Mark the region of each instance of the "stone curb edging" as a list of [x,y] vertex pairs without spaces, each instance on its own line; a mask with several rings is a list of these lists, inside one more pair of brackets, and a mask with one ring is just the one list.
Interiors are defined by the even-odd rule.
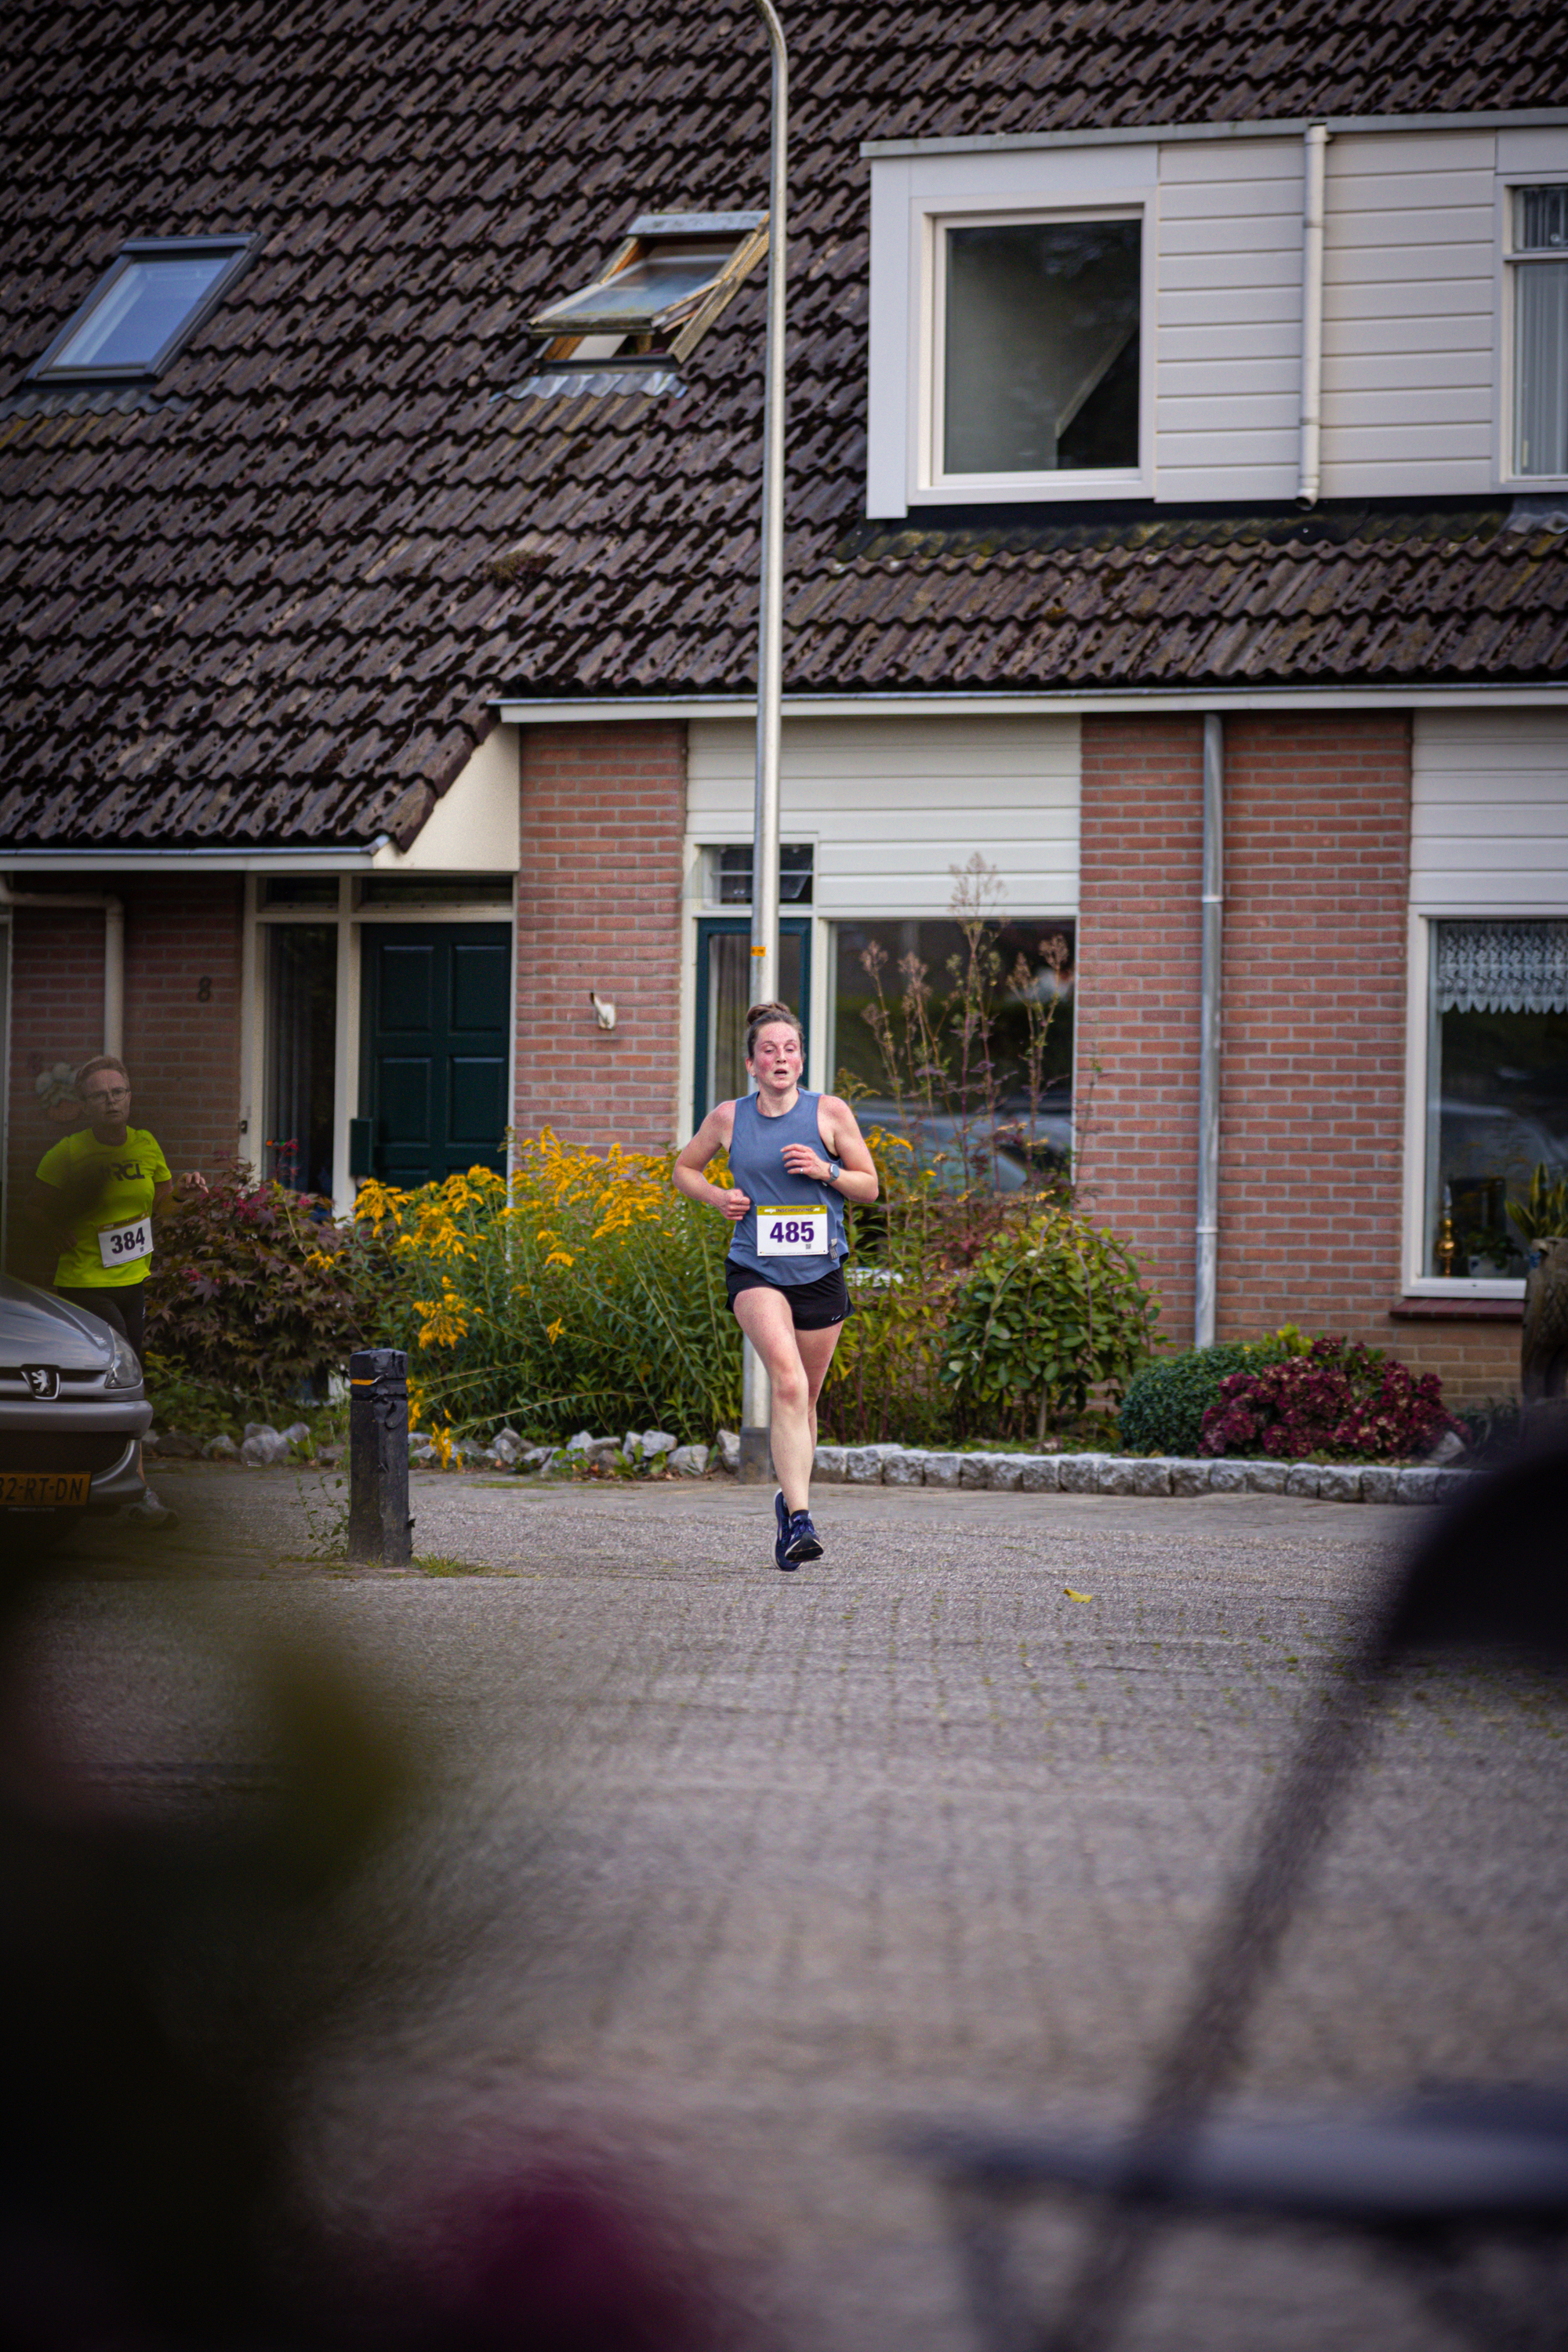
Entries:
[[1100,1494],[1159,1497],[1193,1497],[1206,1493],[1278,1494],[1349,1503],[1437,1504],[1458,1494],[1475,1473],[1460,1469],[1413,1466],[1292,1464],[1247,1459],[1136,1458],[1100,1454],[1026,1454],[939,1453],[886,1444],[859,1446],[818,1445],[813,1473],[819,1482]]

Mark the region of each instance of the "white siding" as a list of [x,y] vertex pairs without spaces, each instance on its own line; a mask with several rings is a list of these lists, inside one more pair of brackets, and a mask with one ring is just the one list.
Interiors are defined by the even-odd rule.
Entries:
[[1215,498],[1288,498],[1295,491],[1300,415],[1302,152],[1299,139],[1169,144],[1161,151],[1158,285],[1155,322],[1157,378],[1156,441],[1157,496],[1164,501]]
[[1416,912],[1434,914],[1568,914],[1568,711],[1511,710],[1415,714],[1411,859],[1411,905]]
[[1322,488],[1329,497],[1484,491],[1493,479],[1496,139],[1490,132],[1339,134],[1328,146],[1325,227]]
[[[816,844],[815,909],[822,917],[943,915],[948,909],[954,866],[977,851],[999,871],[1010,913],[1072,915],[1077,908],[1079,876],[1079,723],[1069,718],[789,719],[783,725],[782,837]],[[693,845],[751,838],[755,734],[748,723],[703,719],[691,723],[689,739],[688,829]]]

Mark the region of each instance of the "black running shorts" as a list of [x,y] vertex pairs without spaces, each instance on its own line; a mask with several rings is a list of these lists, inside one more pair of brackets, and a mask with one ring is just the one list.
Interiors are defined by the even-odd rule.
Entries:
[[795,1329],[819,1329],[840,1324],[855,1310],[841,1267],[837,1265],[822,1276],[803,1284],[774,1283],[760,1272],[731,1260],[726,1260],[726,1282],[728,1300],[731,1309],[740,1292],[755,1288],[773,1289],[788,1299]]

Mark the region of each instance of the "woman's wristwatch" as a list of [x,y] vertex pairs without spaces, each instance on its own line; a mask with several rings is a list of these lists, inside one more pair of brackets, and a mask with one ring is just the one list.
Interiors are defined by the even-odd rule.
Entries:
[[824,1181],[829,1184],[837,1187],[842,1173],[842,1163],[833,1158],[826,1160],[826,1175]]

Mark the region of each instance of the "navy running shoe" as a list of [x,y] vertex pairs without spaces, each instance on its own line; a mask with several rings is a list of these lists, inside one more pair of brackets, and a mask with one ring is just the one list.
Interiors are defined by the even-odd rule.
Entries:
[[778,1532],[775,1539],[774,1553],[775,1565],[782,1570],[793,1570],[797,1564],[787,1549],[792,1523],[782,1491],[775,1493],[775,1517]]
[[803,1510],[791,1515],[784,1547],[789,1565],[793,1567],[802,1562],[815,1560],[822,1556],[823,1547],[815,1528],[809,1512]]

